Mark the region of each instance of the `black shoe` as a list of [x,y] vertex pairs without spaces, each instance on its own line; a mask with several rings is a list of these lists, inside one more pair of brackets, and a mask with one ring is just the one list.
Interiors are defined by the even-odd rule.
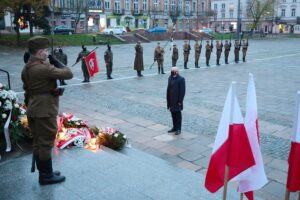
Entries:
[[175,133],[175,135],[177,135],[181,134],[181,130],[177,130]]
[[113,78],[109,76],[108,78],[107,76],[107,80],[112,79],[113,79]]
[[225,62],[225,64],[230,64],[227,62]]
[[39,178],[39,183],[42,185],[46,185],[59,183],[64,182],[66,178],[65,177],[65,176],[56,175],[53,173],[48,174],[44,173],[40,173]]
[[88,80],[84,80],[81,82],[85,83],[86,82],[91,82]]
[[140,77],[143,77],[143,75],[141,74],[137,75]]
[[61,87],[63,85],[67,85],[67,83],[63,81],[60,82]]
[[174,132],[177,131],[173,128],[169,130],[168,129],[168,133]]
[[184,67],[184,69],[190,69],[188,67]]

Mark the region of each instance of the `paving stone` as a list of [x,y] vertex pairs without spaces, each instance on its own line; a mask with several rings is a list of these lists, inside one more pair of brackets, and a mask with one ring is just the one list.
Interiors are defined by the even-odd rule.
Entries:
[[178,163],[183,161],[184,160],[179,157],[175,155],[176,156],[167,154],[163,154],[159,157],[171,163],[172,164],[176,165]]
[[160,151],[170,155],[177,155],[187,150],[185,150],[185,149],[173,146],[174,145],[169,145],[162,147],[160,150]]
[[291,140],[292,135],[293,131],[292,128],[285,128],[285,129],[274,132],[273,135],[278,137],[286,139]]
[[177,155],[179,156],[179,157],[185,160],[190,162],[195,161],[203,157],[202,155],[197,152],[191,151],[187,151],[183,152]]
[[287,176],[288,175],[284,172],[280,170],[274,169],[272,170],[271,171],[267,173],[267,177],[272,180],[274,180],[280,183],[285,184],[286,184]]
[[210,148],[206,146],[201,144],[201,142],[197,143],[199,142],[194,142],[194,143],[188,146],[187,149],[192,151],[197,152],[200,154],[202,153],[200,152],[204,152],[208,150],[209,148],[210,150]]
[[167,130],[168,127],[160,124],[154,124],[156,125],[152,125],[147,128],[154,130],[155,131],[163,131]]
[[276,199],[284,199],[285,193],[285,184],[282,184],[275,181],[270,181],[267,185],[262,188],[261,191],[265,192],[273,196],[275,200]]
[[270,163],[269,163],[266,165],[275,169],[282,170],[280,171],[287,172],[288,170],[288,164],[286,160],[273,159]]
[[169,144],[167,144],[167,143],[156,140],[152,140],[143,144],[147,145],[146,146],[156,149],[159,149]]
[[195,164],[202,167],[203,168],[208,168],[209,163],[210,159],[210,157],[203,157],[193,162]]
[[183,161],[178,163],[177,162],[176,166],[190,170],[195,171],[200,170],[198,169],[202,168],[197,165],[191,163],[187,161]]
[[155,148],[147,147],[148,148],[144,148],[143,151],[147,153],[151,153],[149,154],[159,157],[164,154],[164,153]]
[[162,142],[166,142],[171,141],[176,139],[176,137],[172,135],[168,134],[164,134],[156,136],[155,135],[154,139]]

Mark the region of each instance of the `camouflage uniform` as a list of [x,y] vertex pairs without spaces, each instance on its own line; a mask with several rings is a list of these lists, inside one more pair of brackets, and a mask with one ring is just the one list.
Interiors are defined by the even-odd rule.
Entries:
[[163,67],[164,57],[164,50],[161,46],[160,48],[160,43],[157,44],[159,45],[155,48],[154,55],[154,61],[157,61],[158,65],[158,74],[165,74],[164,71]]
[[188,69],[187,65],[190,51],[191,49],[190,44],[186,43],[188,42],[186,40],[185,43],[183,47],[184,62],[184,69]]
[[176,65],[178,58],[179,54],[178,56],[178,49],[176,45],[174,43],[173,47],[172,58],[172,66],[176,66]]
[[220,59],[222,51],[223,45],[222,41],[220,44],[219,41],[217,41],[216,46],[216,64],[219,65],[220,65]]
[[210,58],[213,46],[209,44],[209,41],[205,42],[207,43],[206,46],[206,65],[209,66],[210,66],[209,63]]
[[85,62],[84,57],[85,57],[91,52],[87,50],[86,47],[82,46],[82,50],[83,49],[78,55],[77,60],[76,58],[76,63],[80,61],[81,59],[81,66],[83,74],[84,80],[81,82],[89,82],[90,80],[89,81],[90,76],[88,71],[87,66]]
[[[54,51],[54,54],[53,55],[63,64],[67,66],[68,60],[67,55],[63,52],[62,48],[57,49],[59,50]],[[64,80],[58,80],[60,81],[60,85],[67,85]]]
[[198,68],[199,68],[199,63],[198,65],[199,61],[200,55],[201,54],[202,44],[202,40],[200,46],[197,39],[196,42],[194,46],[195,52],[195,67]]
[[246,62],[246,60],[245,60],[248,47],[248,40],[247,43],[244,39],[243,42],[242,46],[243,58],[243,62]]
[[228,58],[231,47],[231,42],[228,43],[227,39],[225,42],[224,49],[225,63],[226,64],[230,64],[228,62]]
[[234,48],[235,59],[235,63],[238,63],[239,61],[239,53],[241,45],[236,39],[234,47],[235,49]]
[[112,74],[113,60],[113,53],[112,53],[110,45],[108,45],[108,49],[105,51],[104,55],[104,59],[106,64],[107,78],[108,79],[112,79],[111,74]]

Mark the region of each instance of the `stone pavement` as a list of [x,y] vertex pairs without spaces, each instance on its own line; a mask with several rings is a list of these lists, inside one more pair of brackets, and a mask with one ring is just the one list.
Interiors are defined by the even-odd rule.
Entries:
[[[31,156],[29,155],[17,159],[13,159],[0,164],[0,172],[1,176],[0,183],[1,188],[0,193],[1,200],[49,200],[59,200],[63,199],[82,200],[90,200],[94,199],[109,200],[191,200],[195,199],[202,200],[220,200],[222,195],[222,190],[212,195],[208,191],[201,189],[203,187],[204,177],[202,174],[191,172],[193,171],[178,168],[163,160],[135,149],[127,148],[120,153],[111,150],[106,148],[102,148],[96,152],[92,152],[81,148],[74,148],[61,151],[54,155],[54,164],[55,168],[60,170],[66,177],[65,183],[47,186],[40,186],[38,182],[38,173],[32,174],[30,170]],[[228,187],[227,199],[239,199],[239,195],[233,187]]]
[[[263,41],[250,41],[247,63],[233,64],[233,50],[230,56],[231,64],[223,65],[223,56],[220,68],[215,66],[215,50],[212,55],[210,68],[204,67],[204,53],[201,54],[200,69],[194,69],[192,57],[188,65],[191,69],[179,72],[186,78],[187,91],[184,103],[183,120],[183,133],[179,136],[175,136],[166,132],[171,127],[171,117],[166,108],[165,93],[168,75],[156,75],[156,65],[151,69],[147,68],[153,63],[153,50],[156,43],[144,44],[144,61],[146,68],[143,78],[137,78],[132,68],[133,60],[133,45],[118,45],[111,47],[115,55],[113,76],[115,80],[109,81],[105,80],[105,71],[103,71],[88,84],[81,84],[82,75],[78,66],[73,69],[75,76],[73,80],[67,81],[69,84],[64,95],[61,99],[61,112],[72,112],[77,116],[87,120],[89,124],[102,127],[109,126],[117,128],[129,136],[129,140],[133,147],[166,160],[176,166],[194,171],[201,174],[205,174],[226,95],[231,80],[237,81],[237,93],[240,105],[243,112],[245,108],[247,81],[249,72],[254,74],[257,92],[258,103],[259,129],[261,137],[261,145],[265,167],[269,182],[266,186],[255,193],[264,199],[283,199],[287,172],[287,159],[290,146],[290,136],[292,132],[292,126],[295,104],[296,93],[299,89],[300,53],[299,39],[279,39]],[[18,50],[13,54],[10,49],[0,49],[0,55],[6,58],[1,64],[12,72],[13,88],[22,95],[21,83],[19,77],[22,64],[20,58],[22,51]],[[71,61],[76,58],[75,50],[79,51],[77,47],[65,47]],[[170,53],[166,52],[165,67],[167,72],[171,62]],[[98,56],[101,64],[104,48],[99,48]],[[183,68],[182,57],[180,53],[179,67]],[[182,41],[176,41],[181,52]],[[3,81],[5,76],[0,76]]]

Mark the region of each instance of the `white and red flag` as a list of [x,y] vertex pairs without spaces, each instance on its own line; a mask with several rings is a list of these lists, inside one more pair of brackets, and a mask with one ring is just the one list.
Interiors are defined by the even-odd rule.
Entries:
[[243,119],[237,98],[235,92],[235,82],[233,82],[228,92],[223,110],[216,137],[211,158],[209,164],[206,176],[205,182],[205,186],[209,191],[213,193],[219,190],[224,185],[225,167],[226,165],[229,169],[228,174],[228,181],[255,164],[249,141],[247,135],[244,124]]
[[95,74],[99,72],[99,68],[96,55],[96,51],[93,51],[87,55],[84,59],[89,73],[90,77],[93,77]]
[[255,84],[253,79],[253,75],[249,74],[247,93],[246,111],[245,120],[245,126],[249,140],[251,148],[255,161],[255,165],[251,167],[236,177],[236,180],[238,180],[238,191],[241,193],[245,193],[246,197],[250,200],[254,199],[253,191],[262,188],[268,181],[265,173],[263,161],[260,149],[259,141],[258,126],[257,103]]
[[291,143],[291,147],[288,160],[288,165],[289,163],[287,182],[286,187],[289,192],[295,192],[300,190],[300,116],[299,118],[300,112],[300,91],[298,91],[297,94],[297,101],[295,117],[293,127],[293,134]]

